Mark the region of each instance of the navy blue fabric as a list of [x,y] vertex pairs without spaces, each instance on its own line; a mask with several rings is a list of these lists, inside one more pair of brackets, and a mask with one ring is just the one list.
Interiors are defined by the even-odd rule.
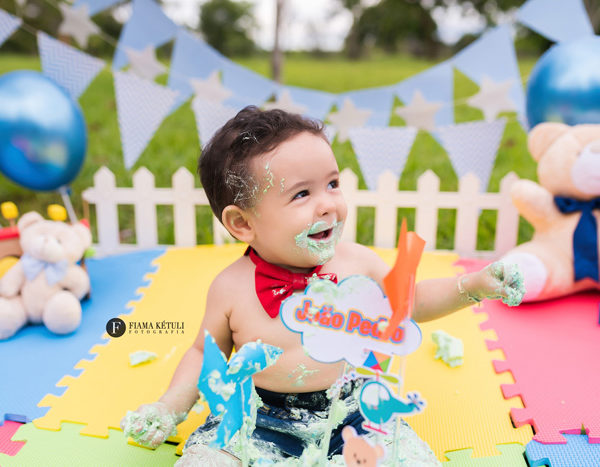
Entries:
[[[287,456],[300,457],[306,445],[306,441],[294,435],[294,425],[305,423],[301,420],[298,420],[293,417],[290,412],[284,409],[260,407],[257,412],[256,428],[252,436],[262,440],[272,442]],[[358,410],[347,416],[344,420],[337,428],[332,431],[328,454],[330,456],[341,453],[344,443],[341,432],[345,426],[350,425],[354,427],[359,434],[366,434],[361,425],[364,419]],[[327,412],[324,412],[324,419],[327,419]]]
[[567,214],[581,211],[581,217],[573,234],[574,276],[576,281],[586,278],[590,278],[596,281],[599,281],[599,261],[598,248],[597,225],[596,220],[593,214],[593,209],[600,209],[600,198],[596,198],[588,201],[582,201],[566,197],[555,196],[554,201],[559,210],[563,213]]
[[[299,457],[310,442],[318,444],[322,435],[320,431],[313,428],[314,422],[325,425],[328,415],[328,410],[331,402],[327,396],[325,390],[321,391],[298,393],[282,393],[265,390],[257,387],[256,392],[261,398],[263,405],[257,409],[256,426],[251,438],[273,443],[285,457]],[[332,431],[328,453],[330,457],[337,454],[341,454],[344,442],[341,433],[343,428],[348,425],[353,426],[359,435],[367,433],[362,427],[363,418],[358,409],[346,416],[342,423]],[[220,419],[210,414],[203,425],[197,428],[186,443],[186,449],[189,445],[201,442],[206,442],[213,437],[212,433],[217,429]],[[340,390],[339,399],[344,400],[353,396],[355,389],[362,384],[362,380],[354,380],[344,384]]]

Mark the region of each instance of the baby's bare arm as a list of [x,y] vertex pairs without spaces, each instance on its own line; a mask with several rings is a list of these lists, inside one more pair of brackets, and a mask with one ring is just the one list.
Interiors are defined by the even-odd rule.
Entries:
[[167,390],[160,400],[165,403],[174,411],[178,413],[187,413],[199,397],[197,385],[202,366],[205,331],[209,332],[213,337],[221,350],[229,357],[233,346],[229,320],[230,311],[227,291],[229,283],[226,275],[221,274],[213,282],[208,291],[205,315],[199,332],[193,344],[186,352],[177,367]]
[[[416,284],[414,307],[412,317],[415,321],[420,322],[436,319],[486,298],[495,299],[501,299],[511,306],[518,305],[522,299],[524,294],[522,275],[516,266],[498,262],[490,265],[482,270],[466,274],[460,277],[439,278],[420,281]],[[364,274],[376,280],[383,287],[383,280],[391,268],[373,251],[361,246],[353,247],[351,252],[353,257],[358,259],[364,267]]]
[[487,299],[501,299],[510,306],[518,305],[524,296],[523,277],[520,271],[516,265],[496,262],[478,271],[462,275],[458,278],[454,277],[423,280],[416,285],[413,319],[418,322],[433,320],[477,302]]
[[[413,314],[412,317],[415,321],[419,322],[431,320],[445,315],[451,312],[465,307],[470,303],[469,299],[464,294],[460,294],[457,285],[457,277],[443,278],[420,281],[416,286]],[[354,252],[363,257],[361,259],[367,267],[365,274],[374,279],[383,287],[383,280],[390,270],[390,267],[373,251],[362,247]]]
[[176,433],[176,425],[182,422],[191,408],[200,396],[196,385],[202,368],[204,336],[205,330],[209,331],[221,349],[227,356],[231,353],[232,345],[231,332],[229,328],[229,303],[226,292],[228,283],[221,274],[211,285],[208,292],[205,315],[199,332],[192,346],[187,350],[177,367],[167,390],[156,403],[142,405],[134,412],[128,412],[121,422],[121,426],[127,436],[131,436],[139,444],[154,448]]

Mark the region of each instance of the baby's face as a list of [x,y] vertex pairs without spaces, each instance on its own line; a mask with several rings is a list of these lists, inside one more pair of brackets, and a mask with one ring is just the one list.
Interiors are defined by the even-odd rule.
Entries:
[[249,212],[250,221],[254,226],[256,237],[251,244],[266,261],[288,267],[309,268],[326,262],[333,257],[347,213],[347,207],[339,186],[339,170],[331,147],[322,137],[303,132],[282,143],[272,151],[254,159],[251,166],[255,179],[259,181],[258,202]]

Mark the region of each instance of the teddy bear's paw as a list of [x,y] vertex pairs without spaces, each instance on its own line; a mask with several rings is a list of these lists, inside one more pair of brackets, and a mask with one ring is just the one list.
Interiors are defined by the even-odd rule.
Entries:
[[516,264],[522,272],[524,280],[524,285],[526,292],[523,298],[522,302],[534,301],[539,297],[545,285],[548,278],[548,270],[542,261],[536,256],[530,253],[516,251],[508,254],[500,260],[506,264]]
[[24,326],[27,321],[27,317],[24,309],[19,299],[8,299],[0,297],[0,340],[7,339],[16,333],[20,328]]
[[80,324],[82,311],[80,302],[73,294],[67,291],[60,291],[53,296],[45,306],[42,318],[45,325],[50,331],[59,334],[67,334],[77,329]]

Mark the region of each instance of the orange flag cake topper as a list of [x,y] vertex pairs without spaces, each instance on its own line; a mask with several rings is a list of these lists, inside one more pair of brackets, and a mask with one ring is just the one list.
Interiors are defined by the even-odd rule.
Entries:
[[406,220],[403,219],[400,233],[398,241],[396,261],[393,267],[383,280],[385,292],[388,297],[392,311],[388,326],[385,331],[381,334],[381,340],[388,340],[401,321],[407,317],[412,310],[416,272],[425,245],[425,241],[414,232],[407,232]]

